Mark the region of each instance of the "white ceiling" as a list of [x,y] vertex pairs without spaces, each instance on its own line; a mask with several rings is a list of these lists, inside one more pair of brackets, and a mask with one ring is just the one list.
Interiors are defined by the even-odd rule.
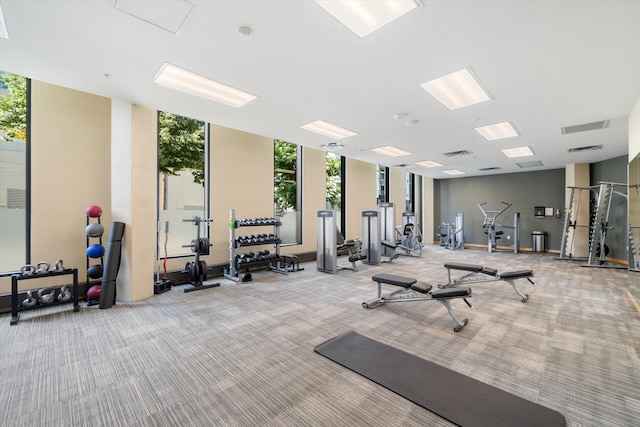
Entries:
[[[203,120],[260,135],[282,139],[317,149],[331,140],[299,128],[304,124],[320,119],[359,133],[343,140],[345,156],[390,166],[431,159],[446,165],[435,169],[412,166],[412,172],[436,178],[448,178],[441,170],[458,169],[472,175],[561,168],[570,163],[590,163],[625,155],[628,151],[627,117],[640,93],[640,0],[570,1],[422,0],[422,6],[361,40],[311,0],[161,0],[0,0],[9,38],[0,38],[0,69],[47,82]],[[256,100],[238,109],[173,91],[152,83],[152,78],[165,61],[258,96]],[[450,112],[426,92],[418,84],[469,66],[494,98],[490,101]],[[521,135],[488,143],[472,128],[510,120]],[[563,135],[559,128],[610,119],[607,129]],[[414,153],[409,156],[391,158],[371,152],[372,148],[392,144]],[[530,145],[536,155],[509,160],[499,149]],[[114,7],[136,9],[135,13],[148,13],[160,26],[153,25]],[[566,149],[601,144],[602,150],[570,154]],[[521,170],[515,162],[541,160],[543,167]],[[450,158],[444,152],[468,150],[473,155]],[[248,37],[237,31],[241,25],[252,28]],[[479,168],[500,167],[498,171],[480,172]],[[403,120],[393,119],[398,112],[407,114]],[[160,27],[179,30],[176,35]],[[404,124],[410,120],[420,121],[414,125]]]

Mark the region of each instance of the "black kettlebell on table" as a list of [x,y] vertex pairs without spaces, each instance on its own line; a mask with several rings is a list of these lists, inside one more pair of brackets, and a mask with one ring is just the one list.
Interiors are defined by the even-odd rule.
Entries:
[[[50,288],[43,288],[38,291],[38,297],[41,303],[44,304],[50,304],[54,302],[55,300],[55,290]],[[50,293],[45,293],[45,292],[49,292]]]
[[32,307],[36,305],[37,301],[37,299],[32,297],[32,293],[29,289],[29,291],[27,291],[27,298],[22,302],[22,306],[25,307]]
[[72,296],[71,290],[70,290],[66,285],[61,287],[60,292],[57,298],[58,300],[62,302],[70,300]]

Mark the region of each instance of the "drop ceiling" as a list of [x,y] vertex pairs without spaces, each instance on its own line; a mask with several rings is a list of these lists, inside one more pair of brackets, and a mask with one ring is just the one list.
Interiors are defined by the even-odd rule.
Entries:
[[[402,165],[414,173],[435,178],[452,178],[442,170],[461,170],[468,176],[522,172],[521,163],[534,164],[525,171],[562,168],[569,163],[592,163],[628,154],[628,115],[640,93],[640,1],[560,1],[422,0],[419,7],[362,38],[353,33],[312,0],[153,0],[30,0],[0,0],[8,38],[0,38],[0,69],[37,80],[199,119],[263,136],[282,139],[313,148],[331,147],[332,139],[300,128],[317,119],[358,133],[340,140],[341,155],[388,166]],[[166,62],[258,97],[239,109],[155,85],[153,78]],[[491,96],[491,100],[452,111],[445,107],[419,86],[428,81],[466,68],[471,70]],[[517,130],[518,136],[488,142],[474,128],[509,121]],[[412,154],[390,158],[371,150],[391,144]],[[563,134],[563,129],[608,120],[608,127]],[[501,150],[529,146],[534,156],[509,158]],[[427,169],[413,162],[432,160],[443,165]],[[571,148],[602,145],[602,149],[568,152]],[[463,156],[445,156],[445,152],[470,152]]]

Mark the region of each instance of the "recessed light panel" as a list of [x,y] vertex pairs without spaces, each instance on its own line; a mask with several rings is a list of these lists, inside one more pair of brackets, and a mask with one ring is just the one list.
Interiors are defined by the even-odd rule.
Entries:
[[455,169],[451,169],[453,170],[445,170],[441,172],[450,175],[462,175],[466,174],[465,172]]
[[491,98],[472,74],[467,68],[421,84],[421,87],[449,109],[452,110],[476,104],[490,100]]
[[348,28],[362,38],[374,31],[389,23],[419,6],[417,2],[413,0],[375,1],[366,0],[314,0],[317,4]]
[[511,158],[518,157],[530,156],[534,154],[530,147],[526,146],[524,147],[520,147],[507,149],[503,149],[501,150],[506,156]]
[[424,160],[426,161],[421,161],[415,162],[415,164],[426,168],[440,167],[444,165],[442,164],[432,160]]
[[409,155],[413,153],[411,153],[407,151],[401,149],[397,147],[392,146],[388,145],[390,146],[385,146],[372,149],[372,151],[377,152],[375,153],[381,154],[392,157],[396,157]]
[[473,128],[487,140],[490,141],[518,136],[519,136],[518,132],[515,129],[510,122],[504,122],[480,127]]
[[543,163],[540,161],[530,161],[526,162],[519,162],[515,164],[521,168],[539,167],[543,166]]
[[257,98],[256,96],[230,87],[171,64],[165,63],[160,69],[153,80],[156,84],[179,91],[237,108],[241,107]]
[[358,133],[337,126],[321,120],[316,120],[316,121],[306,124],[300,127],[303,129],[323,135],[333,139],[337,139],[338,140],[356,135]]

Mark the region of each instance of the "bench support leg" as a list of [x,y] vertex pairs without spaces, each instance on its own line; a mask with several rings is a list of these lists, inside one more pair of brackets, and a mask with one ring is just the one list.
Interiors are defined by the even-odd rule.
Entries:
[[520,291],[515,283],[515,280],[512,280],[502,279],[511,285],[517,294],[521,297],[521,301],[522,303],[526,303],[528,300],[528,295],[526,294],[524,294]]
[[456,325],[456,327],[454,327],[454,332],[458,332],[468,323],[468,319],[466,319],[466,318],[461,321],[457,319],[453,313],[450,302],[450,299],[437,299],[447,310],[451,318],[455,321]]

